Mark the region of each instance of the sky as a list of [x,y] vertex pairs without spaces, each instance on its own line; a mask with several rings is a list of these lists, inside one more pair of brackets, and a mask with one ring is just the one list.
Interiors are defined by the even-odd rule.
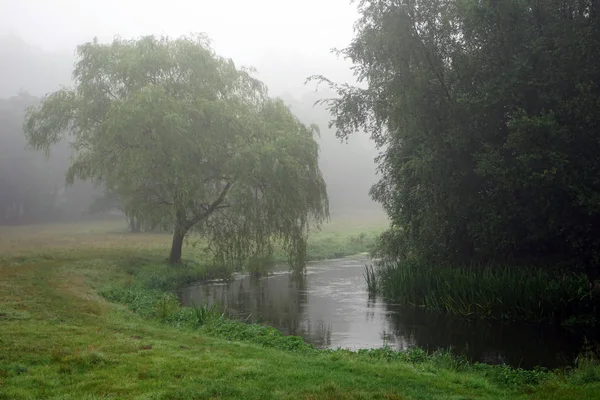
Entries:
[[128,38],[149,34],[176,36],[192,33],[206,33],[213,41],[215,50],[221,55],[233,58],[237,64],[256,67],[261,78],[276,92],[287,91],[296,92],[302,89],[306,77],[313,74],[324,74],[340,82],[353,81],[349,63],[330,53],[331,48],[343,48],[349,44],[353,35],[353,24],[358,16],[355,5],[349,0],[307,0],[297,1],[275,0],[211,0],[172,0],[168,1],[130,0],[0,0],[0,35],[12,35],[20,37],[26,42],[47,51],[73,53],[76,45],[90,40],[96,36],[102,41],[109,41],[116,36]]

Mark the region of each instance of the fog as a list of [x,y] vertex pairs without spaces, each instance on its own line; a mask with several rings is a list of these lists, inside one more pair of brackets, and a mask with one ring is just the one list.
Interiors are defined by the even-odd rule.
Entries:
[[[378,151],[365,135],[356,135],[343,144],[327,126],[330,116],[322,106],[313,107],[314,100],[333,95],[320,88],[318,92],[314,83],[305,84],[306,77],[315,74],[322,74],[338,82],[354,83],[349,62],[331,54],[331,48],[342,48],[350,42],[353,34],[353,24],[358,15],[356,7],[347,0],[284,2],[271,0],[222,2],[182,0],[163,2],[128,1],[22,0],[3,0],[0,21],[0,96],[5,112],[0,127],[0,181],[23,181],[26,167],[9,168],[9,146],[11,157],[35,159],[37,171],[52,172],[52,183],[59,186],[53,193],[74,191],[64,187],[62,176],[68,164],[66,148],[51,157],[50,164],[40,167],[43,157],[24,150],[25,140],[19,137],[17,116],[21,118],[25,107],[34,103],[43,95],[69,84],[76,46],[97,37],[101,42],[109,42],[115,37],[132,38],[150,34],[174,37],[192,33],[205,33],[210,37],[218,54],[232,58],[237,64],[256,68],[258,77],[266,83],[272,96],[282,97],[303,122],[320,126],[321,168],[327,184],[332,214],[364,211],[379,212],[381,207],[370,199],[367,192],[376,179],[374,158]],[[87,185],[89,193],[79,199],[77,213],[83,214],[99,191]],[[0,209],[0,223],[8,218],[8,211]],[[0,188],[3,198],[8,198],[8,187]],[[24,206],[12,205],[14,211]],[[17,107],[18,111],[7,111],[11,107]]]

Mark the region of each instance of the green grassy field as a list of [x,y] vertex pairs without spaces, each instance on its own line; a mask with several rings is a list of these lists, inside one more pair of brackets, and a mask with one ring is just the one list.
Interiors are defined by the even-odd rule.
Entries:
[[[133,311],[131,303],[120,304],[108,301],[100,294],[111,288],[135,288],[154,263],[157,267],[166,255],[169,239],[166,235],[121,233],[122,224],[99,223],[0,228],[0,399],[269,399],[543,399],[597,399],[600,392],[598,368],[592,365],[568,372],[553,373],[475,366],[461,367],[447,357],[402,356],[384,351],[366,353],[301,351],[296,348],[282,349],[272,340],[260,341],[250,332],[278,336],[271,330],[252,326],[241,336],[165,322],[164,318]],[[371,224],[364,222],[331,224],[311,239],[312,247],[320,238],[333,237],[326,249],[352,248],[361,232],[375,234],[385,224],[380,222]],[[188,258],[194,254],[187,248]]]
[[[130,234],[126,225],[123,221],[97,221],[90,223],[56,224],[9,227],[0,226],[0,263],[18,263],[20,259],[47,259],[51,257],[77,257],[83,251],[100,253],[117,249],[129,253],[133,252],[153,256],[167,258],[172,238],[169,234],[143,233]],[[368,251],[376,238],[387,226],[387,221],[381,217],[374,219],[366,217],[344,218],[333,219],[309,235],[309,259],[314,260],[341,257],[357,252]],[[183,258],[189,260],[204,260],[206,256],[201,246],[193,246],[202,242],[201,238],[191,236],[183,249]],[[284,255],[278,250],[276,256],[283,260]]]

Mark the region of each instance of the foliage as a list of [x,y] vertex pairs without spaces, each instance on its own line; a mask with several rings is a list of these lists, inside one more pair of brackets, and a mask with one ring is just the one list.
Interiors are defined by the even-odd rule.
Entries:
[[598,131],[600,98],[600,4],[594,0],[507,1],[445,0],[416,0],[406,1],[379,0],[359,2],[360,15],[354,40],[341,54],[351,60],[362,87],[330,84],[341,97],[328,101],[339,137],[345,137],[362,128],[384,149],[378,163],[382,178],[371,190],[372,196],[383,204],[393,223],[384,252],[393,259],[413,254],[426,261],[446,264],[495,263],[515,265],[532,264],[565,264],[570,270],[583,266],[591,277],[598,275],[600,204],[598,171],[600,167]]
[[573,381],[582,384],[597,382],[600,382],[600,346],[594,346],[588,342],[584,347],[577,359],[577,367],[573,374]]
[[598,322],[595,318],[600,311],[600,281],[593,282],[583,273],[566,273],[556,274],[544,268],[507,266],[470,268],[445,266],[408,259],[396,263],[384,262],[378,265],[379,290],[382,295],[399,303],[471,317],[516,320],[538,322],[544,321],[555,322],[569,321],[586,323],[594,325]]
[[156,290],[170,290],[194,283],[200,282],[213,279],[226,279],[230,277],[233,270],[222,266],[208,263],[203,263],[185,262],[176,266],[170,265],[155,259],[150,259],[142,267],[135,269],[136,275],[136,279],[139,285]]
[[96,40],[78,47],[79,59],[73,73],[75,87],[52,93],[44,99],[41,106],[29,112],[23,127],[32,147],[46,150],[66,134],[71,135],[75,157],[67,173],[69,181],[79,178],[102,182],[108,190],[116,193],[128,214],[171,228],[174,233],[170,259],[172,263],[180,263],[183,238],[192,230],[208,239],[216,263],[240,265],[250,257],[272,254],[273,241],[280,241],[289,255],[292,268],[303,269],[306,259],[306,234],[311,223],[319,224],[329,215],[325,185],[318,166],[318,146],[313,137],[314,128],[303,125],[280,100],[268,98],[265,86],[246,69],[238,69],[231,60],[217,56],[203,36],[172,39],[149,36],[134,40],[115,39],[111,44],[101,44]]
[[206,303],[200,306],[196,306],[192,307],[196,318],[196,325],[200,326],[204,325],[216,319],[224,319],[227,315],[227,309],[221,312],[220,306],[216,304],[209,305]]
[[497,366],[494,368],[489,368],[481,364],[477,364],[472,367],[475,371],[480,371],[486,377],[492,381],[505,387],[518,388],[525,386],[529,387],[537,385],[552,378],[552,375],[545,370],[541,368],[530,370],[525,370],[518,368],[512,368],[508,366]]

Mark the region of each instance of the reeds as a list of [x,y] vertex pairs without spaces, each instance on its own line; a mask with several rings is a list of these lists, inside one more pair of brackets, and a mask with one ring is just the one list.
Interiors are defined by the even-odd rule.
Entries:
[[598,322],[593,316],[600,312],[600,293],[594,289],[595,285],[583,274],[565,273],[561,274],[540,268],[526,267],[449,267],[406,260],[402,262],[384,263],[378,267],[379,290],[384,297],[398,303],[470,317],[503,319],[540,322],[544,321],[573,323],[579,320],[593,323]]
[[369,265],[365,265],[365,270],[363,273],[363,275],[367,284],[367,290],[370,297],[374,297],[377,293],[378,288],[377,279],[376,273],[373,264]]
[[192,303],[192,308],[195,319],[194,323],[198,326],[202,326],[211,321],[227,318],[227,305],[223,310],[219,305],[215,303],[211,305],[205,303],[199,307]]

